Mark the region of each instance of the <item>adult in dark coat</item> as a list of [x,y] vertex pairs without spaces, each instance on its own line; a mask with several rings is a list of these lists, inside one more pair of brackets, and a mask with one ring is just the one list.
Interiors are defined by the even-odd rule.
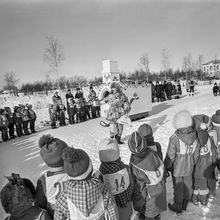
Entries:
[[216,96],[217,96],[219,88],[217,85],[216,81],[213,87],[213,95]]
[[155,90],[156,96],[158,103],[161,99],[161,88],[162,90],[161,84],[160,86],[158,80],[156,83]]
[[75,99],[79,98],[78,99],[85,97],[83,95],[83,93],[80,88],[77,88],[77,91],[75,95]]
[[171,100],[172,98],[172,85],[171,81],[168,81],[166,84],[166,92],[168,100]]
[[65,94],[66,101],[67,113],[69,117],[69,122],[73,122],[71,121],[70,110],[70,103],[68,102],[69,98],[74,98],[73,93],[72,95],[71,89],[68,89],[66,95]]

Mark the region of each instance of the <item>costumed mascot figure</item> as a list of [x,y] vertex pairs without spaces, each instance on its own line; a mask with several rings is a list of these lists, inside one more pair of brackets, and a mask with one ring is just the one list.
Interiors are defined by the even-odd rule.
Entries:
[[123,132],[123,128],[125,124],[129,124],[132,122],[131,121],[128,115],[130,108],[131,103],[134,99],[133,97],[129,103],[129,101],[128,97],[123,93],[119,84],[114,82],[111,86],[111,93],[105,99],[104,97],[104,102],[109,104],[106,114],[106,118],[110,123],[110,137],[116,139],[118,144],[123,144],[122,140],[121,142],[121,137]]

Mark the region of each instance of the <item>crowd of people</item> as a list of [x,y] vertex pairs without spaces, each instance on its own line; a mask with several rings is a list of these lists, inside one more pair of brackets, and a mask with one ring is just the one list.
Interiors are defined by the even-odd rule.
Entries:
[[49,113],[51,124],[51,128],[54,128],[53,129],[57,127],[57,123],[58,121],[60,126],[65,126],[66,124],[66,114],[67,112],[69,123],[69,124],[73,124],[82,122],[92,118],[95,118],[100,117],[100,101],[99,101],[96,93],[92,86],[90,86],[90,91],[88,96],[88,100],[86,100],[82,91],[80,88],[77,88],[77,91],[74,97],[73,93],[72,95],[71,89],[68,89],[66,94],[65,96],[66,100],[66,104],[65,106],[59,94],[56,90],[52,98],[52,100],[53,104],[49,105]]
[[171,176],[173,181],[173,203],[168,204],[169,209],[179,215],[186,210],[190,201],[195,205],[207,206],[208,201],[214,198],[216,191],[216,170],[220,168],[220,161],[218,144],[220,140],[220,109],[211,117],[201,114],[191,116],[190,111],[182,110],[173,116],[173,125],[176,130],[169,140],[168,148],[164,159],[163,157],[160,144],[154,140],[153,130],[149,124],[143,124],[129,136],[127,146],[131,153],[129,165],[121,161],[119,146],[114,137],[101,140],[98,146],[98,152],[100,163],[98,171],[94,172],[91,159],[84,150],[71,147],[64,141],[50,135],[43,135],[39,140],[40,155],[48,167],[48,171],[38,178],[36,189],[31,181],[25,178],[21,178],[19,174],[13,174],[8,178],[9,182],[1,189],[1,200],[3,208],[10,215],[5,219],[30,220],[35,219],[46,220],[100,219],[130,220],[134,209],[139,219],[152,220],[161,220],[161,213],[167,209],[166,184],[167,177]]
[[36,132],[35,128],[36,114],[34,110],[32,109],[32,105],[30,104],[22,105],[24,104],[19,104],[18,106],[14,106],[14,111],[12,111],[10,107],[5,107],[0,109],[0,129],[2,136],[2,141],[7,141],[14,138],[23,136],[24,135],[28,135]]

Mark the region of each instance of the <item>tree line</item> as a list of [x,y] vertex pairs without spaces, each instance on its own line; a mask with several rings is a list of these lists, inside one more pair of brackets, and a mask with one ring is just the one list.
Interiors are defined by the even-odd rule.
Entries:
[[[48,45],[44,52],[43,56],[43,60],[47,63],[49,67],[49,71],[46,75],[46,79],[42,81],[38,81],[33,83],[26,83],[22,84],[20,88],[17,87],[19,80],[14,72],[9,72],[5,73],[4,78],[5,84],[4,89],[9,90],[12,94],[17,95],[18,91],[22,92],[26,94],[32,94],[35,92],[40,92],[44,91],[46,93],[50,90],[58,89],[75,88],[81,86],[85,86],[89,84],[98,85],[102,84],[102,76],[96,76],[95,78],[88,80],[84,76],[80,76],[76,75],[72,77],[66,77],[60,75],[61,71],[61,67],[65,58],[63,48],[57,39],[53,36],[46,36],[46,38]],[[153,81],[163,81],[169,79],[173,80],[178,79],[190,79],[195,77],[201,80],[210,79],[203,75],[202,68],[203,56],[199,55],[197,60],[193,59],[190,53],[183,58],[182,70],[178,69],[174,70],[170,67],[170,52],[166,49],[161,49],[161,71],[158,73],[152,72],[150,69],[150,57],[148,53],[142,54],[138,62],[139,69],[135,70],[132,72],[124,72],[120,73],[120,77],[121,81],[144,81],[148,82]]]

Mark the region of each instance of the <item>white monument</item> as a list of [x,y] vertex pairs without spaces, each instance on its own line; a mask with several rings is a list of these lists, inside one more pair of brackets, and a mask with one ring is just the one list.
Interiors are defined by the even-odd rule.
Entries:
[[120,82],[120,78],[118,66],[118,62],[116,61],[107,60],[103,60],[102,63],[103,67],[102,74],[103,83],[106,84],[111,84],[113,82]]

